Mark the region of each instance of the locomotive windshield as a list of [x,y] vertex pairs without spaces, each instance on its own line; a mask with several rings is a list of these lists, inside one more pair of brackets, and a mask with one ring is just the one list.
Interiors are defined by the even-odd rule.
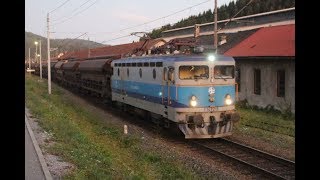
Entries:
[[230,65],[226,66],[222,66],[218,65],[220,66],[215,66],[214,69],[214,78],[217,79],[230,79],[234,78],[234,66]]
[[208,79],[209,77],[209,67],[204,65],[197,66],[195,65],[192,65],[188,66],[180,66],[179,69],[179,78],[182,80],[199,79]]

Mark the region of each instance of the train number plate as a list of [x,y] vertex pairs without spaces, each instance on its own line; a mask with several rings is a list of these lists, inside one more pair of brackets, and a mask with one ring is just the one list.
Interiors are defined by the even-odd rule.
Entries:
[[206,107],[205,110],[207,112],[212,112],[216,110],[216,108],[214,107]]

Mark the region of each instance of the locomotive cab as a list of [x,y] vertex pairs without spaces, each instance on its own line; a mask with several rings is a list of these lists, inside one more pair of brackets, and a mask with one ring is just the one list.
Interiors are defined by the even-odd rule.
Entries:
[[168,93],[164,92],[163,94],[168,97],[168,105],[175,108],[168,108],[168,118],[178,123],[180,130],[184,133],[186,138],[212,138],[228,136],[232,134],[232,128],[234,123],[240,119],[239,113],[235,112],[235,106],[234,104],[236,99],[235,86],[235,61],[229,57],[219,56],[213,61],[207,60],[204,55],[203,58],[198,58],[197,60],[177,61],[170,67],[167,74],[168,78],[163,80],[167,83]]

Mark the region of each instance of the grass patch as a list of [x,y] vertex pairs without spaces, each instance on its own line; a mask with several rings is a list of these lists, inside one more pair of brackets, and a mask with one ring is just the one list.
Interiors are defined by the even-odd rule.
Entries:
[[198,176],[182,166],[179,162],[172,158],[163,157],[156,152],[145,152],[140,148],[142,141],[136,137],[123,135],[122,130],[111,124],[106,123],[97,115],[90,112],[89,110],[74,103],[68,99],[64,99],[63,92],[61,88],[52,83],[52,95],[47,95],[47,82],[38,82],[38,77],[27,74],[25,83],[26,105],[34,116],[39,119],[39,125],[52,135],[53,139],[56,143],[47,149],[50,153],[58,155],[63,159],[74,164],[76,167],[74,171],[64,177],[66,179],[194,179]]
[[263,130],[272,132],[293,137],[295,137],[295,123],[294,119],[288,120],[289,119],[283,117],[281,114],[263,111],[258,111],[253,109],[240,107],[237,107],[237,109],[240,114],[241,118],[240,123],[239,121],[240,126],[245,126],[253,128],[257,128]]
[[235,124],[234,129],[233,136],[245,136],[250,139],[250,138],[255,139],[268,144],[274,148],[281,149],[288,152],[288,157],[294,158],[295,140],[295,121],[294,116],[285,116],[281,113],[275,111],[256,109],[248,107],[238,106],[236,108],[239,113],[241,118],[239,122]]

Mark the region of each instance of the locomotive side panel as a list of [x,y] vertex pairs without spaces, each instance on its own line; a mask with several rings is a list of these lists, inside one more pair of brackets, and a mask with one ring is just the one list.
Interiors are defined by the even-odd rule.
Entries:
[[162,74],[161,67],[156,67],[155,63],[148,62],[148,64],[132,60],[134,61],[116,61],[112,64],[113,68],[113,75],[111,79],[112,96],[112,100],[127,104],[156,114],[164,115],[163,105],[161,104],[162,100],[160,92],[161,92],[161,82]]

